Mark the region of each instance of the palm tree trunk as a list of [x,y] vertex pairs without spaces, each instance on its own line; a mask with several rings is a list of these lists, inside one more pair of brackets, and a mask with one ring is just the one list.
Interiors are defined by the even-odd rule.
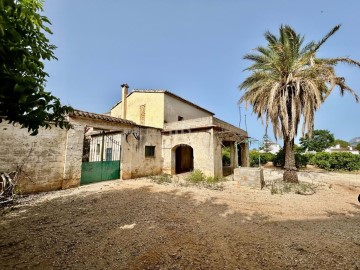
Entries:
[[285,137],[284,140],[285,161],[284,168],[283,180],[284,182],[293,183],[299,183],[295,161],[294,143],[294,139],[289,140],[289,138]]

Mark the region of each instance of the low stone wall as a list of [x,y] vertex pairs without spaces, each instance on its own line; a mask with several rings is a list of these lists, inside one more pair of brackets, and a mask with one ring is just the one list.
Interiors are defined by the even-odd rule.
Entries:
[[260,189],[265,185],[263,169],[246,167],[240,167],[234,169],[234,180],[239,182],[241,186],[247,186],[255,188]]
[[[264,168],[248,168],[240,167],[235,169],[234,170],[234,180],[239,181],[240,185],[249,186],[255,188],[261,188],[263,184],[268,184],[276,180],[282,180],[283,176],[283,170],[272,169]],[[358,174],[343,173],[329,172],[318,172],[300,171],[296,173],[298,174],[299,181],[304,181],[318,183],[324,183],[346,185],[351,186],[360,187],[360,175]]]
[[[315,183],[319,183],[323,182],[330,183],[347,185],[356,186],[360,187],[360,174],[342,173],[330,172],[326,171],[322,172],[298,171],[297,173],[300,181],[310,181]],[[265,182],[267,182],[282,179],[283,175],[283,170],[268,169],[264,168],[264,178]]]

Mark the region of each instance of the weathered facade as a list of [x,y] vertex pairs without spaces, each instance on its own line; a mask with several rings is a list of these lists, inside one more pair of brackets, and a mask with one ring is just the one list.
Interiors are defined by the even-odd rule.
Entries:
[[134,90],[129,94],[127,87],[123,87],[122,92],[122,101],[118,102],[110,111],[110,115],[116,117],[130,120],[140,125],[159,128],[163,128],[164,124],[174,122],[181,120],[186,120],[200,118],[214,115],[213,113],[176,95],[166,90]]
[[[224,172],[224,166],[222,162],[222,147],[230,147],[231,163],[226,167],[232,172],[235,167],[248,165],[248,145],[244,143],[247,136],[246,132],[219,119],[215,118],[213,113],[176,95],[164,90],[138,90],[128,93],[128,86],[123,84],[122,95],[122,101],[116,104],[111,110],[110,115],[98,114],[76,110],[67,117],[73,128],[69,130],[65,130],[55,127],[40,130],[37,136],[30,136],[27,130],[2,122],[0,126],[0,172],[11,172],[21,167],[17,185],[22,193],[31,193],[79,186],[86,177],[92,176],[92,169],[97,167],[95,163],[99,162],[99,180],[115,179],[115,178],[128,179],[164,173],[175,174],[200,169],[208,176],[222,176]],[[110,165],[115,165],[115,177],[109,178],[102,178],[108,171]],[[93,143],[86,143],[89,138],[88,130],[91,130],[90,139]]]
[[[120,162],[121,172],[119,178],[126,179],[162,173],[161,144],[161,133],[159,129],[139,127],[133,122],[103,115],[79,111],[75,111],[68,119],[74,128],[67,130],[54,127],[50,129],[40,129],[38,136],[30,136],[26,129],[22,129],[4,122],[0,123],[0,139],[1,143],[0,158],[0,172],[16,171],[21,165],[21,172],[18,178],[18,185],[21,193],[32,193],[80,186],[83,151],[84,134],[87,128],[91,127],[99,130],[116,131],[121,132],[121,158]],[[145,146],[155,146],[155,155],[151,157],[145,157]]]
[[248,145],[244,142],[247,137],[246,132],[219,119],[215,118],[213,113],[166,90],[134,90],[129,94],[128,87],[125,83],[122,87],[122,100],[111,109],[110,114],[112,116],[130,120],[138,124],[156,127],[162,129],[162,141],[163,173],[174,174],[199,169],[209,176],[222,176],[224,168],[222,162],[222,147],[226,146],[230,147],[231,155],[231,163],[228,169],[232,172],[235,167],[242,166],[248,166]]
[[41,128],[39,136],[29,136],[27,129],[21,129],[16,125],[7,124],[3,121],[0,125],[0,139],[1,143],[0,152],[0,172],[8,172],[15,171],[21,167],[23,172],[19,177],[19,189],[28,193],[60,189],[64,186],[64,169],[67,145],[66,146],[67,131],[55,128],[45,130]]
[[215,176],[223,176],[222,149],[225,145],[230,147],[231,159],[230,169],[231,171],[240,165],[247,166],[248,162],[248,148],[246,143],[242,142],[247,136],[246,132],[242,131],[235,127],[211,116],[196,119],[181,121],[165,124],[162,133],[163,159],[164,157],[163,170],[165,173],[174,174],[178,173],[179,160],[185,159],[189,159],[189,153],[184,152],[183,155],[176,152],[181,147],[187,146],[191,148],[191,152],[193,159],[193,166],[188,169],[194,168],[202,170],[206,175]]

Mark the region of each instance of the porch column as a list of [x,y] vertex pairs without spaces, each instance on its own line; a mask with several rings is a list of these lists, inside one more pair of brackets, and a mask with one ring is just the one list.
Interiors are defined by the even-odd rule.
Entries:
[[236,168],[236,162],[235,158],[236,154],[235,151],[236,153],[235,148],[235,144],[234,142],[230,142],[230,167],[232,168]]

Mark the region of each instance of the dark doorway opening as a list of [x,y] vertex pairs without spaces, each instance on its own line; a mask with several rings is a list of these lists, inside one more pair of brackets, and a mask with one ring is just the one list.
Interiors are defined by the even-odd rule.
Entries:
[[232,162],[234,162],[231,157],[231,142],[227,141],[223,141],[222,144],[222,168],[223,176],[225,177],[232,174],[233,172]]
[[176,168],[175,170],[176,174],[181,173],[188,172],[193,170],[193,148],[187,145],[181,145],[175,149],[175,158]]
[[241,144],[237,144],[237,150],[238,160],[238,164],[236,165],[241,166],[242,164],[242,157],[241,159],[242,155],[242,149]]

